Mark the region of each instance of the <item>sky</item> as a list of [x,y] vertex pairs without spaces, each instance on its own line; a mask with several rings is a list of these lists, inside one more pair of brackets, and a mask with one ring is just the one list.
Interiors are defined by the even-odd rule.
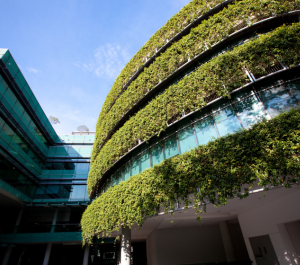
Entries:
[[122,69],[138,50],[148,41],[150,37],[184,6],[190,1],[187,0],[72,0],[0,0],[1,11],[0,22],[0,47],[9,49],[28,83],[47,116],[51,115],[60,119],[60,124],[52,125],[58,134],[70,134],[81,125],[86,125],[91,131],[95,130],[96,123],[103,103],[114,81]]

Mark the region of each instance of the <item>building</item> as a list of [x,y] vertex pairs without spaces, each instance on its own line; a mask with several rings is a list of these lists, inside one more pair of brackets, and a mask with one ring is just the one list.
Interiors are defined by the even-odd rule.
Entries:
[[9,51],[5,49],[0,49],[0,92],[1,96],[0,103],[0,124],[0,205],[1,209],[0,222],[0,264],[83,264],[84,252],[81,242],[81,230],[79,226],[82,213],[89,203],[89,199],[86,190],[86,180],[88,175],[93,142],[95,137],[93,132],[68,135],[57,135],[52,127]]
[[[299,183],[298,132],[300,95],[299,50],[300,46],[299,1],[279,1],[258,0],[225,1],[219,0],[203,1],[193,0],[161,28],[127,64],[116,80],[104,103],[98,120],[89,176],[87,183],[89,196],[93,201],[87,208],[81,221],[84,243],[94,243],[90,253],[97,264],[104,264],[102,254],[97,254],[100,247],[95,241],[115,237],[122,247],[111,252],[111,258],[122,264],[148,264],[152,265],[211,264],[298,264],[300,255],[300,191],[298,186],[293,184]],[[147,256],[134,257],[142,248],[146,249]]]

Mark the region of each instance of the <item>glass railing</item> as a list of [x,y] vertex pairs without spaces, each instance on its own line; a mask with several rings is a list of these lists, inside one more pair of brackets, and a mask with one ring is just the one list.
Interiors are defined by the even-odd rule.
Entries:
[[263,84],[259,86],[249,86],[231,95],[231,99],[221,99],[205,108],[190,115],[170,127],[158,137],[154,137],[150,139],[149,143],[145,143],[132,152],[131,158],[122,165],[106,182],[101,188],[101,193],[105,192],[108,188],[127,180],[132,176],[138,174],[151,167],[160,163],[164,160],[188,151],[200,145],[205,145],[210,141],[244,129],[251,128],[252,125],[262,121],[271,119],[281,113],[291,109],[300,107],[300,78],[293,81],[279,81]]

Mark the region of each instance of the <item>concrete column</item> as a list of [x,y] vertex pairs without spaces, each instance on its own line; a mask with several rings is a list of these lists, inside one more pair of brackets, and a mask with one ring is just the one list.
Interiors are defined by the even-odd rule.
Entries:
[[87,243],[85,246],[84,255],[83,261],[83,265],[88,265],[89,257],[89,253],[90,247]]
[[4,258],[2,262],[2,265],[7,265],[11,254],[12,249],[11,244],[9,244],[5,254]]
[[300,261],[297,254],[296,250],[288,232],[286,228],[285,224],[277,224],[277,226],[280,236],[285,247],[285,257],[290,263],[291,264],[296,265],[300,264]]
[[121,265],[130,265],[131,261],[130,259],[131,255],[131,229],[127,227],[123,227],[122,225],[121,247]]
[[51,232],[52,234],[55,230],[55,226],[57,222],[58,212],[58,207],[55,211],[53,221],[52,220]]
[[52,243],[48,243],[46,249],[46,250],[44,258],[43,265],[48,265],[49,260],[52,246]]
[[219,226],[221,233],[223,243],[227,259],[227,261],[234,261],[236,260],[234,251],[231,239],[229,230],[228,225],[226,221],[221,221],[223,222],[219,222]]

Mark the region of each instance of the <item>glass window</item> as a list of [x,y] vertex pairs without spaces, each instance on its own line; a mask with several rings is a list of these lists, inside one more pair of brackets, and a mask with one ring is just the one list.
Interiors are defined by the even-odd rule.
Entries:
[[139,174],[139,156],[137,156],[133,159],[132,163],[131,168],[131,176]]
[[190,126],[178,132],[178,140],[181,154],[185,152],[190,151],[190,149],[197,147],[197,144],[194,131],[193,126]]
[[277,86],[279,87],[272,88],[269,90],[264,91],[260,92],[260,97],[267,109],[272,118],[276,116],[285,111],[287,111],[291,109],[291,108],[295,108],[299,106],[295,99],[293,98],[286,87],[282,86]]
[[179,154],[179,152],[177,142],[176,135],[174,135],[168,138],[164,141],[164,158],[167,159],[174,156]]
[[122,177],[122,173],[121,170],[118,170],[116,173],[115,179],[116,177],[116,183],[118,184],[122,182],[123,181]]
[[124,166],[122,172],[123,170],[123,180],[125,181],[129,179],[130,177],[130,163],[126,163],[128,164],[124,164],[126,165]]
[[241,126],[237,116],[236,115],[234,111],[232,106],[229,106],[213,114],[213,116],[218,132],[220,137],[224,136],[230,133],[233,133],[241,129]]
[[84,174],[88,173],[89,169],[89,165],[91,164],[87,163],[77,163],[76,166],[76,173],[79,174]]
[[149,149],[147,150],[140,155],[140,170],[141,172],[145,170],[146,169],[151,167],[150,162],[150,160]]
[[287,85],[290,90],[293,94],[295,98],[299,101],[300,101],[300,81],[295,81],[293,82],[292,82]]
[[151,166],[153,167],[155,165],[160,164],[163,160],[163,151],[162,146],[159,142],[159,144],[157,144],[151,147],[150,151],[151,155]]
[[265,119],[269,120],[270,118],[262,103],[258,101],[257,97],[253,95],[235,104],[235,108],[244,128],[247,128],[256,123],[259,122],[263,121]]
[[196,123],[194,126],[196,133],[198,144],[201,145],[206,144],[213,139],[218,137],[217,133],[212,116],[209,116],[205,118]]
[[82,199],[88,198],[87,197],[87,190],[86,185],[73,185],[72,188],[71,196],[71,200]]

